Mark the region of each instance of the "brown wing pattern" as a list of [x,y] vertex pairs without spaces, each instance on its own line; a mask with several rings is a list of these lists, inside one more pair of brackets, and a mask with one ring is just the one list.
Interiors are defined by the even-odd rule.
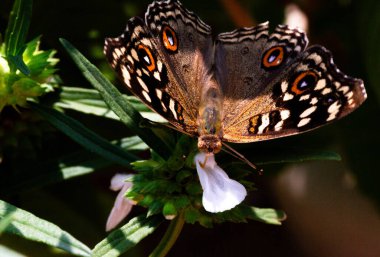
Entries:
[[204,78],[210,73],[213,50],[212,46],[211,29],[195,15],[182,7],[178,1],[155,1],[149,6],[145,16],[145,22],[139,18],[133,18],[128,21],[126,31],[119,37],[106,39],[104,51],[108,60],[130,91],[144,101],[148,106],[161,115],[183,132],[192,135],[197,135],[197,127],[196,122],[201,90]]
[[[248,64],[241,58],[237,58],[236,55],[242,55],[241,45],[219,37],[216,53],[217,58],[235,58],[231,61],[233,68],[224,67],[224,73],[229,79],[220,79],[224,95],[224,118],[223,122],[224,132],[224,140],[232,142],[249,142],[272,139],[310,130],[338,119],[346,115],[358,107],[366,98],[366,94],[362,80],[349,77],[342,73],[333,62],[330,52],[320,46],[313,46],[305,50],[308,41],[306,35],[297,29],[292,29],[283,25],[278,26],[272,34],[268,35],[267,27],[263,24],[253,30],[251,38],[239,31],[235,32],[237,38],[249,38],[244,41],[249,52],[254,51],[249,58],[255,59]],[[223,78],[223,74],[216,77]],[[235,88],[232,92],[230,87]]]

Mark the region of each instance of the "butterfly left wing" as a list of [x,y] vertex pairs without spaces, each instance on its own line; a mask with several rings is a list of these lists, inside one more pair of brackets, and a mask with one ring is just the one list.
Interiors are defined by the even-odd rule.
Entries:
[[[235,63],[235,67],[223,72],[228,76],[239,77],[239,80],[233,78],[234,85],[224,85],[225,101],[223,128],[224,135],[223,140],[233,142],[250,142],[270,139],[292,135],[310,130],[331,122],[345,116],[357,108],[366,98],[366,94],[362,80],[349,77],[341,72],[333,62],[330,52],[321,46],[313,46],[303,51],[306,46],[307,37],[296,29],[291,29],[285,26],[279,26],[274,33],[267,37],[262,38],[255,36],[252,44],[260,44],[251,46],[256,52],[257,57],[251,64],[240,62]],[[224,53],[219,53],[227,56],[238,49],[231,40],[223,39],[218,41],[224,49]],[[244,83],[244,78],[248,78],[257,75],[250,83]],[[237,88],[240,93],[228,91],[230,86]],[[241,33],[239,38],[248,37]],[[243,68],[249,66],[251,70]],[[263,28],[261,33],[266,33]]]
[[132,93],[138,97],[149,107],[165,118],[181,132],[195,136],[197,135],[197,112],[200,99],[200,93],[203,82],[210,69],[212,59],[211,55],[213,50],[212,45],[211,28],[203,22],[193,13],[185,9],[177,0],[169,0],[165,1],[155,1],[149,5],[145,15],[145,20],[135,17],[129,20],[125,32],[119,37],[106,39],[104,50],[106,57],[111,65],[117,72],[120,78]]

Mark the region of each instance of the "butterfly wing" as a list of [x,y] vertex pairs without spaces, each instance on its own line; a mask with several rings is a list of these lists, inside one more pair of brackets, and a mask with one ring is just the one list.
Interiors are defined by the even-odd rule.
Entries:
[[351,78],[340,72],[333,62],[330,52],[320,46],[313,46],[305,50],[308,40],[304,33],[296,29],[292,29],[287,26],[279,25],[272,34],[268,34],[268,24],[264,23],[253,29],[242,29],[219,35],[216,47],[216,64],[226,62],[231,65],[216,68],[216,76],[224,93],[224,118],[223,123],[224,133],[223,140],[234,142],[250,142],[271,139],[290,135],[310,130],[340,118],[346,115],[358,107],[366,98],[366,94],[362,80]]
[[211,29],[194,14],[182,7],[180,3],[174,0],[167,1],[156,1],[150,4],[145,15],[145,22],[139,18],[133,18],[128,21],[126,31],[119,37],[106,39],[104,51],[109,62],[132,93],[139,97],[147,105],[165,118],[179,130],[185,133],[193,135],[197,135],[197,127],[196,122],[201,90],[203,80],[210,71],[213,51],[211,33]]

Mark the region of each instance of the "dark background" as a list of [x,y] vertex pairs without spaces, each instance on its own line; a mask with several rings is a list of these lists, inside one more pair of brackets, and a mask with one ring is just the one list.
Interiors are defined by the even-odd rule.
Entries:
[[[376,0],[354,1],[347,0],[327,1],[294,1],[306,14],[309,20],[309,39],[312,44],[322,44],[333,52],[335,64],[348,75],[364,79],[368,95],[367,101],[356,111],[342,120],[333,124],[303,135],[250,145],[243,148],[264,149],[269,159],[271,151],[283,147],[333,150],[342,156],[342,162],[322,161],[308,162],[289,165],[277,165],[265,166],[264,176],[257,176],[256,184],[259,190],[247,199],[256,206],[283,209],[289,216],[282,226],[267,225],[251,221],[246,224],[221,224],[212,229],[207,229],[197,225],[186,225],[176,244],[168,256],[296,256],[380,256],[380,221],[379,217],[380,189],[380,149],[379,108],[380,88],[380,2]],[[143,15],[150,1],[85,0],[75,1],[34,0],[33,15],[28,40],[42,34],[42,47],[46,49],[55,48],[61,61],[57,66],[64,85],[90,87],[68,56],[57,40],[61,37],[67,39],[112,79],[112,73],[105,62],[102,52],[103,38],[110,36],[117,36],[123,31],[127,20],[132,16]],[[16,192],[2,192],[1,198],[40,217],[55,223],[91,247],[105,237],[104,226],[115,195],[108,190],[109,181],[114,173],[121,171],[122,167],[113,167],[89,175],[62,182],[34,188],[25,188]],[[215,34],[233,29],[245,22],[248,27],[252,21],[259,23],[270,20],[272,27],[284,21],[284,8],[292,2],[271,0],[209,1],[197,1],[183,0],[185,8],[193,11],[214,29]],[[42,245],[14,237],[1,235],[0,242],[29,256],[55,256],[59,254]],[[122,126],[106,120],[101,122],[93,117],[86,117],[70,111],[69,114],[82,121],[90,128],[110,139],[126,134]],[[43,139],[36,158],[40,158],[44,153],[52,151],[59,154],[81,148],[61,134],[58,140],[60,144],[49,144],[51,139]],[[125,256],[147,256],[159,241],[165,230],[165,224]],[[0,30],[3,34],[13,1],[2,0],[0,4]],[[233,3],[241,6],[250,19],[238,21],[227,12]],[[39,170],[35,170],[25,155],[18,160],[29,166],[29,174],[38,174]],[[1,172],[16,172],[15,165],[2,166]],[[137,207],[132,212],[132,216],[145,211]]]

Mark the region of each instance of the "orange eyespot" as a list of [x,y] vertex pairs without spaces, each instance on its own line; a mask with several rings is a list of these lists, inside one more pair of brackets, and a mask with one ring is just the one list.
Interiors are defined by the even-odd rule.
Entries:
[[138,46],[138,54],[141,59],[150,72],[151,72],[156,69],[156,64],[152,54],[149,48],[142,44],[141,44],[139,45]]
[[178,47],[178,40],[176,34],[173,29],[168,26],[164,26],[162,30],[162,39],[164,47],[168,50],[172,52],[173,52],[177,51]]
[[303,71],[295,78],[292,84],[291,91],[297,95],[301,94],[305,91],[315,86],[318,80],[318,76],[315,72],[311,71]]
[[282,64],[282,63],[284,59],[284,48],[281,46],[275,46],[277,47],[273,47],[266,51],[263,57],[262,61],[262,65],[266,68],[271,69],[269,68],[274,68]]

